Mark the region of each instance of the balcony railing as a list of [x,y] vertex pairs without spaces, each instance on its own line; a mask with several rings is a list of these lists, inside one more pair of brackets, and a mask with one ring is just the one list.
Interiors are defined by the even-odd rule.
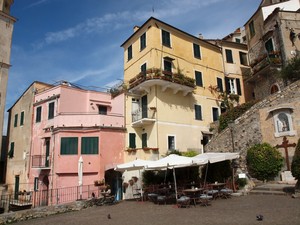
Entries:
[[173,73],[169,71],[164,71],[159,69],[153,68],[154,69],[149,69],[144,72],[142,72],[137,75],[131,79],[129,81],[129,89],[131,89],[137,86],[141,83],[148,80],[162,80],[179,84],[179,85],[183,85],[188,87],[195,88],[195,79],[191,78],[179,73]]
[[32,158],[32,168],[48,168],[50,167],[50,163],[49,156],[43,155],[33,155]]
[[251,62],[252,71],[252,75],[253,75],[260,71],[268,66],[275,67],[280,67],[282,64],[282,60],[280,54],[280,52],[272,52],[268,54],[265,54],[259,57],[252,63]]

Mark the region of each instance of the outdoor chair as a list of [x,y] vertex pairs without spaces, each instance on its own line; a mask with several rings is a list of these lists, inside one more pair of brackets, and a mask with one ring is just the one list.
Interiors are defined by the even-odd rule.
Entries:
[[233,190],[228,188],[224,188],[220,190],[220,193],[221,197],[226,199],[231,197],[231,195],[233,192]]
[[158,195],[157,198],[157,203],[159,204],[163,204],[161,203],[166,204],[167,198],[167,196],[162,195]]
[[150,201],[156,204],[157,202],[157,200],[158,194],[154,193],[148,193],[148,196],[147,194],[149,201]]
[[177,200],[177,207],[180,208],[186,208],[190,207],[190,197],[186,196],[182,196],[178,199]]
[[198,201],[199,201],[200,205],[202,206],[206,206],[210,205],[210,202],[213,198],[213,196],[206,194],[201,194]]

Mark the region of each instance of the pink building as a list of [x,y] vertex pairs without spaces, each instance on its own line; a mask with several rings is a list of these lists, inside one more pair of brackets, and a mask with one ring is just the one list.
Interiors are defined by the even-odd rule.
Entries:
[[33,114],[31,157],[30,182],[34,185],[32,189],[45,190],[75,186],[79,185],[78,167],[80,156],[83,160],[83,173],[82,184],[87,185],[94,184],[94,180],[102,180],[105,176],[105,172],[112,174],[113,169],[116,164],[123,163],[123,157],[125,132],[124,119],[124,95],[122,94],[112,98],[110,93],[92,91],[84,90],[66,83],[58,85],[35,95]]

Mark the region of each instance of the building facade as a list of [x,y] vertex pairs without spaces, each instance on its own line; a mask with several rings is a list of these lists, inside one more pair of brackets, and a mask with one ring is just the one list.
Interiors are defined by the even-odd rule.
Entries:
[[134,33],[121,45],[124,49],[124,80],[127,85],[127,95],[125,100],[126,124],[127,131],[125,161],[129,161],[136,158],[150,159],[154,160],[161,157],[171,150],[177,150],[184,152],[191,150],[201,153],[211,134],[209,127],[210,123],[217,120],[221,112],[219,100],[210,89],[216,86],[225,91],[224,73],[221,48],[197,37],[191,35],[159,20],[151,17],[140,27],[135,27]]
[[279,91],[288,84],[281,79],[279,79],[277,75],[279,70],[293,57],[299,54],[300,42],[296,35],[300,33],[300,14],[299,12],[300,4],[298,0],[290,0],[288,1],[263,1],[257,10],[250,19],[246,22],[245,26],[247,37],[250,64],[252,71],[246,83],[249,89],[252,89],[253,95],[256,99],[260,100],[274,93]]
[[[10,8],[14,1],[12,0],[0,0],[0,31],[1,29],[0,36],[0,146],[2,146],[3,127],[4,121],[4,116],[6,97],[7,84],[9,69],[11,67],[10,62],[11,49],[12,37],[13,30],[16,19],[10,15]],[[5,152],[5,148],[0,149],[0,183],[4,182],[5,172],[6,156]]]
[[6,183],[9,187],[8,190],[28,190],[29,186],[30,158],[31,141],[32,125],[33,109],[34,95],[48,88],[52,87],[51,85],[40,82],[33,82],[8,111],[8,117],[7,140],[8,144],[7,153],[7,162]]

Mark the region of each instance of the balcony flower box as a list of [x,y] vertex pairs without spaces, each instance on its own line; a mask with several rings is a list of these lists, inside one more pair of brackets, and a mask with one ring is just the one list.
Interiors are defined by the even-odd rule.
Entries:
[[138,150],[134,148],[129,148],[125,150],[129,153],[136,152]]

